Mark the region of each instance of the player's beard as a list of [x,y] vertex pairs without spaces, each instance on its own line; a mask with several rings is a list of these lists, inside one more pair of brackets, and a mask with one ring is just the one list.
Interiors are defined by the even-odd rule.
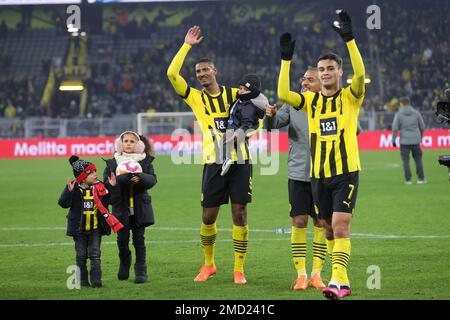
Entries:
[[212,79],[206,78],[204,82],[200,81],[200,84],[205,88],[209,87],[213,82],[210,80]]

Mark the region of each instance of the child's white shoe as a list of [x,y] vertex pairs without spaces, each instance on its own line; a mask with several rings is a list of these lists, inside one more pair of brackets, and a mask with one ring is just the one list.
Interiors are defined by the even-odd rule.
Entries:
[[229,170],[229,169],[233,163],[233,160],[231,159],[226,159],[223,164],[222,167],[221,176],[224,176]]

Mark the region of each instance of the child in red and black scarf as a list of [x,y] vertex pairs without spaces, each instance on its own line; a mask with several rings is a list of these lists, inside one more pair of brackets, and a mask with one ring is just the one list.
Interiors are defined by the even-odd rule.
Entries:
[[[98,180],[95,164],[80,159],[76,156],[71,156],[69,161],[72,166],[75,179],[69,180],[60,197],[58,203],[63,208],[69,208],[67,228],[67,235],[72,236],[75,242],[76,254],[76,263],[80,270],[80,279],[78,279],[81,286],[102,287],[100,259],[101,250],[100,252],[101,235],[110,235],[112,227],[115,233],[123,227],[107,209],[109,202],[109,193],[103,184]],[[88,258],[91,259],[90,284],[88,278],[88,272],[86,263]],[[115,177],[110,177],[109,180],[110,185],[115,185]]]

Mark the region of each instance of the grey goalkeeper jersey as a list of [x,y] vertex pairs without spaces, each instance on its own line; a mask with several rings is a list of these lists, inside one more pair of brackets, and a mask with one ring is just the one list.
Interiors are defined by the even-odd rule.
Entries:
[[276,114],[271,118],[264,116],[264,129],[277,129],[288,126],[289,153],[288,158],[288,177],[293,180],[309,182],[310,180],[310,159],[309,136],[307,113],[301,110],[297,110],[285,103],[277,110]]

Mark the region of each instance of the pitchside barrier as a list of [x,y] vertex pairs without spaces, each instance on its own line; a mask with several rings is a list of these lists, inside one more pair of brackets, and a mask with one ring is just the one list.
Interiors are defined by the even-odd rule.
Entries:
[[[113,136],[118,134],[126,130],[132,130],[137,131],[147,136],[164,135],[171,135],[174,130],[182,128],[192,132],[195,128],[194,116],[192,112],[149,112],[151,113],[127,114],[122,114],[109,117],[83,118],[78,117],[67,119],[44,117],[27,117],[26,119],[18,118],[0,118],[0,139],[10,138],[11,139],[43,137],[49,138]],[[389,130],[395,114],[394,112],[380,111],[361,111],[359,117],[359,124],[364,131],[385,130]],[[430,110],[425,112],[421,111],[425,124],[426,129],[444,129],[446,125],[438,122],[434,111]],[[280,131],[288,131],[284,129]]]
[[[111,156],[114,151],[114,144],[115,136],[105,137],[59,138],[8,139],[0,140],[0,158],[22,158],[45,157],[67,157],[73,154],[80,156]],[[169,135],[146,135],[153,143],[157,154],[197,154],[202,152],[202,137],[195,129],[192,133],[187,129],[177,129]],[[262,152],[288,152],[288,137],[287,132],[267,132],[261,130],[249,140],[250,151],[255,153]],[[363,131],[358,135],[359,150],[392,150],[392,131]],[[435,149],[450,148],[450,135],[448,130],[437,129],[433,130],[425,130],[421,146],[425,149]]]

